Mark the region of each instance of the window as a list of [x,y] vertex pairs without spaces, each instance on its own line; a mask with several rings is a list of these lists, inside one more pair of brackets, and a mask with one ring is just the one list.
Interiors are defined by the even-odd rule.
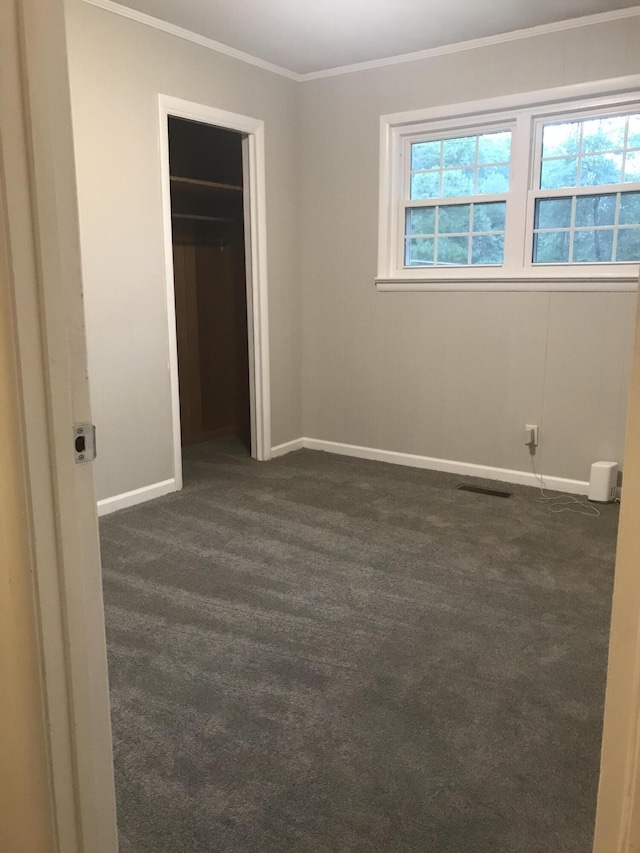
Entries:
[[404,204],[405,240],[405,266],[449,266],[454,265],[503,264],[507,191],[509,186],[511,130],[500,130],[477,135],[445,138],[440,140],[410,141],[408,145],[408,201]]
[[565,122],[546,123],[542,126],[540,156],[536,158],[539,172],[536,178],[533,253],[533,264],[623,263],[640,261],[640,193],[629,191],[628,186],[640,182],[640,113],[598,116]]
[[[523,105],[515,97],[451,109],[448,114],[431,109],[419,114],[383,117],[379,265],[377,284],[384,289],[422,289],[420,285],[456,283],[482,284],[484,289],[541,289],[603,289],[617,282],[616,289],[635,289],[640,259],[640,100],[636,94],[640,79],[632,78],[636,92],[586,97],[584,85],[540,94]],[[575,94],[575,98],[560,101],[560,94]]]

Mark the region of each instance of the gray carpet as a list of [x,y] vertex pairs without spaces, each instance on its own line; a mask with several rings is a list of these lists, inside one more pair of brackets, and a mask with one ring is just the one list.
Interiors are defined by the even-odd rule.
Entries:
[[121,853],[348,853],[429,851],[435,853],[586,853],[591,849],[597,783],[617,509],[606,505],[601,518],[549,513],[526,487],[509,487],[515,496],[503,499],[456,491],[457,477],[302,450],[266,464],[253,462],[231,441],[193,448],[185,455],[185,491],[103,518],[101,526]]

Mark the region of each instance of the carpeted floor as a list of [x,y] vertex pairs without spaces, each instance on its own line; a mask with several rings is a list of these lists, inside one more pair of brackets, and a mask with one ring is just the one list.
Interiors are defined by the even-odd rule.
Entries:
[[507,487],[516,494],[508,500],[457,491],[458,477],[303,450],[268,463],[255,463],[229,441],[187,451],[183,492],[105,517],[101,526],[121,853],[423,853],[589,853],[593,831],[617,516],[616,506],[605,506],[601,518],[549,513],[530,488]]

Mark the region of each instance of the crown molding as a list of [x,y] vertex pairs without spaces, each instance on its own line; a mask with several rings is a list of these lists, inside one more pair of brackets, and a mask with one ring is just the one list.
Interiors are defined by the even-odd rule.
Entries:
[[138,11],[111,0],[83,0],[83,2],[177,37],[259,68],[298,82],[302,80],[302,75],[201,35],[192,31]]
[[640,5],[628,8],[590,15],[479,38],[405,54],[307,73],[299,75],[302,82],[393,65],[417,61],[460,52],[466,51],[563,31],[640,16]]
[[399,64],[408,63],[554,33],[640,16],[640,5],[556,22],[441,46],[414,52],[306,73],[295,72],[168,22],[125,6],[113,0],[82,0],[86,3],[199,45],[206,48],[279,75],[297,82],[304,82]]

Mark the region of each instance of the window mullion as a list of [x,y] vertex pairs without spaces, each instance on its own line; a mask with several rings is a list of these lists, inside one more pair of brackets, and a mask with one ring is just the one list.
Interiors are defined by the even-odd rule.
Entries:
[[394,153],[394,166],[398,171],[393,177],[393,185],[401,191],[398,205],[391,205],[391,210],[395,212],[391,224],[391,231],[395,235],[391,246],[393,254],[390,259],[392,271],[394,266],[393,255],[395,255],[395,270],[403,270],[405,263],[406,242],[405,237],[405,229],[407,202],[405,200],[410,198],[411,152],[410,140],[401,137],[398,141],[398,149]]
[[566,195],[571,196],[587,196],[612,194],[620,192],[627,193],[640,191],[640,182],[630,182],[628,183],[623,183],[595,185],[591,185],[580,187],[563,187],[548,189],[534,189],[533,191],[538,198],[553,198]]
[[569,237],[569,247],[568,262],[573,264],[575,233],[576,211],[576,198],[574,195],[572,198]]
[[523,263],[527,216],[527,204],[529,184],[530,158],[530,135],[531,117],[527,112],[518,116],[512,134],[510,180],[507,202],[504,259],[504,266],[508,271],[522,267]]
[[412,207],[416,208],[423,207],[448,206],[470,204],[477,204],[497,202],[505,202],[508,198],[508,193],[498,193],[496,194],[487,194],[467,196],[434,197],[430,198],[406,200],[407,207]]
[[398,213],[397,235],[396,258],[397,269],[403,269],[405,264],[406,252],[407,245],[406,230],[407,211],[409,207],[409,203],[405,202],[401,202]]
[[[613,239],[612,250],[612,261],[616,262],[617,254],[617,247],[619,231],[620,206],[621,204],[621,193],[618,193],[616,197],[616,205],[614,219]],[[628,133],[628,126],[627,131]]]

